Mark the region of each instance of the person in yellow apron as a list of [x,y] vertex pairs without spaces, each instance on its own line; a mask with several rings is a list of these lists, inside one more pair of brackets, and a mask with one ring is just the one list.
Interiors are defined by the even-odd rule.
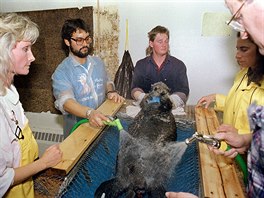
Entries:
[[[28,124],[28,122],[25,127],[21,132],[22,135],[23,133],[23,140],[22,138],[19,140],[19,144],[21,149],[21,155],[20,166],[25,166],[28,164],[32,163],[38,156],[38,146],[36,141],[32,134],[32,132]],[[10,189],[5,195],[5,197],[22,197],[33,198],[34,196],[34,190],[33,181],[31,177],[30,178],[24,181],[23,182],[12,187]]]
[[0,51],[0,197],[21,197],[29,198],[34,197],[34,187],[32,177],[35,174],[47,168],[54,166],[61,161],[62,153],[58,145],[54,145],[48,148],[44,153],[42,157],[38,159],[38,146],[36,141],[29,126],[23,110],[22,105],[19,100],[19,95],[14,85],[12,85],[14,75],[28,75],[30,65],[35,59],[30,48],[35,42],[39,35],[39,31],[37,25],[28,18],[14,13],[6,13],[0,15],[0,47],[4,49]]

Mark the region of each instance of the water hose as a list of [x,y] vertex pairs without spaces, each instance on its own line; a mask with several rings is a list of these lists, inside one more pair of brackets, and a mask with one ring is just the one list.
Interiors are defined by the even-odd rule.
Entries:
[[[248,182],[248,174],[247,165],[246,163],[240,154],[238,154],[235,158],[236,163],[238,164],[243,174],[244,184],[246,185]],[[227,150],[228,148],[228,150],[232,148],[229,146],[228,146]]]
[[[106,125],[112,126],[116,126],[117,127],[119,131],[123,130],[123,127],[119,119],[117,118],[118,119],[113,119],[110,121],[104,121],[103,123]],[[89,121],[89,119],[83,119],[81,120],[76,123],[75,123],[70,132],[70,134],[74,132],[81,124],[88,123]]]
[[[247,165],[245,161],[239,153],[235,158],[235,160],[241,170],[243,174],[243,178],[245,186],[248,182],[248,174]],[[231,147],[224,142],[222,140],[220,148],[218,149],[222,150],[227,151],[231,149]]]
[[89,120],[87,119],[83,119],[81,120],[76,123],[75,123],[70,132],[70,134],[74,132],[72,131],[74,131],[82,124],[89,122]]

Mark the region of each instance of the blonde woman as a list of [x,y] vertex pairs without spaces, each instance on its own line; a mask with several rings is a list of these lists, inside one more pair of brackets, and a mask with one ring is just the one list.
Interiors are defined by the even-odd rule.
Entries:
[[62,155],[58,145],[52,146],[46,150],[42,157],[38,159],[38,146],[36,141],[28,124],[28,121],[24,114],[24,111],[20,102],[18,93],[15,87],[12,83],[15,75],[27,75],[31,64],[35,59],[32,53],[31,48],[39,36],[39,31],[37,25],[28,18],[12,13],[9,13],[0,15],[0,44],[1,48],[0,55],[0,197],[25,197],[29,198],[34,197],[33,181],[31,176],[45,169],[53,166],[60,162]]

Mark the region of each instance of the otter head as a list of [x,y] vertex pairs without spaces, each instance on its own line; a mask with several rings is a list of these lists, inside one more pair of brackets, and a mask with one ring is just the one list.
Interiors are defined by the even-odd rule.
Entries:
[[159,110],[163,112],[170,111],[171,111],[173,105],[169,97],[170,91],[170,90],[167,86],[167,85],[162,82],[158,82],[154,84],[153,84],[151,88],[151,92],[147,93],[140,105],[143,110],[151,109],[155,110]]

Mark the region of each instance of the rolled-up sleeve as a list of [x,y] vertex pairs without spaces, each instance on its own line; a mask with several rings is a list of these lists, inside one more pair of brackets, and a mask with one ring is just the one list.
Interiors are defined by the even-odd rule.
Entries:
[[67,114],[63,107],[64,103],[69,99],[71,99],[75,100],[72,84],[68,79],[68,77],[66,77],[66,73],[64,72],[60,69],[57,69],[52,76],[52,82],[53,90],[53,94],[55,98],[55,102],[54,103],[56,108],[62,112],[62,114]]

